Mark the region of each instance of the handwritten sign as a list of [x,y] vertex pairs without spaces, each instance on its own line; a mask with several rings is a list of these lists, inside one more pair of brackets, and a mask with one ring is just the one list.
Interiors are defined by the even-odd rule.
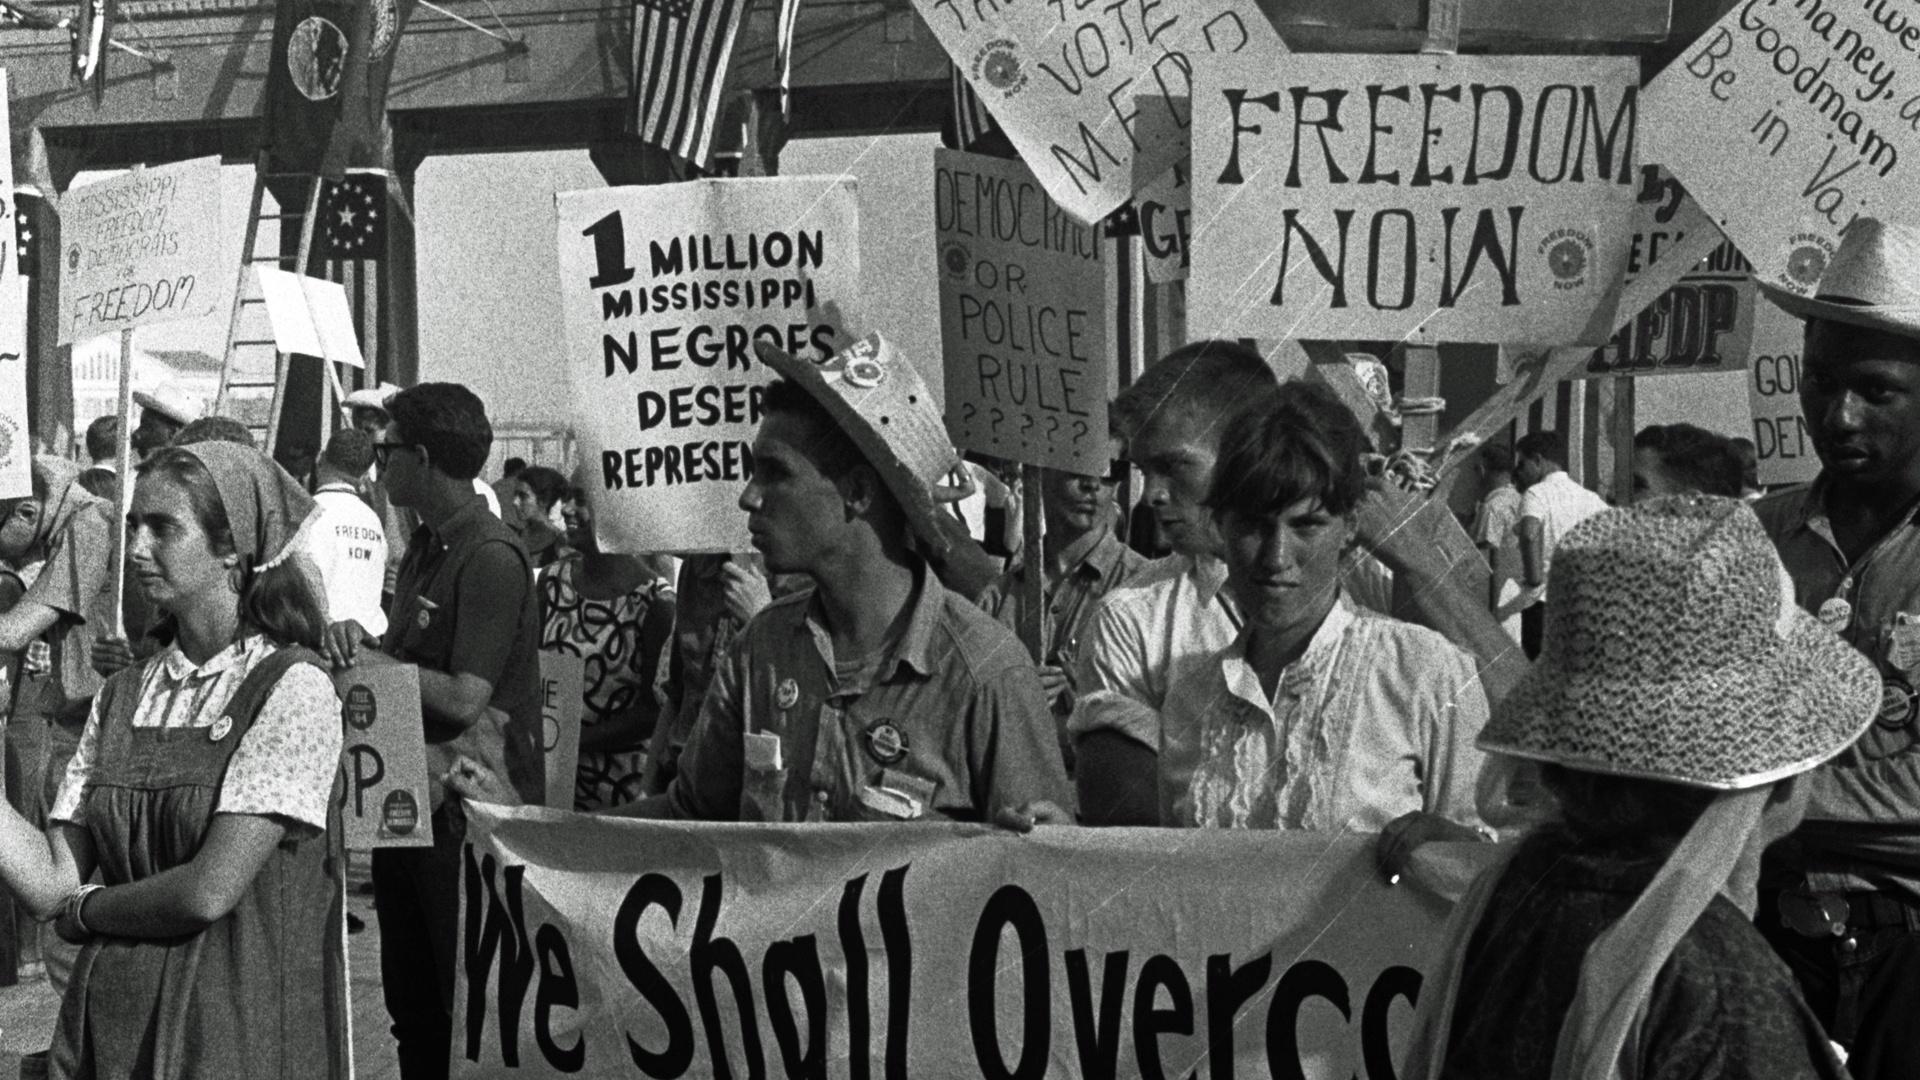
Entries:
[[393,663],[363,663],[335,674],[335,688],[341,699],[345,739],[343,766],[345,777],[342,811],[347,847],[357,851],[377,848],[431,846],[432,840],[418,670],[414,665]]
[[1138,211],[1146,276],[1151,283],[1162,284],[1186,279],[1190,269],[1191,163],[1185,160],[1178,162],[1158,179],[1142,187],[1137,196]]
[[146,325],[209,316],[219,300],[222,274],[234,272],[221,258],[219,158],[211,156],[133,172],[75,189],[62,198],[60,207],[62,255],[60,345],[88,338]]
[[1195,70],[1191,324],[1195,335],[1599,345],[1606,341],[1628,251],[1638,169],[1634,152],[1638,66],[1629,58],[1294,55],[1281,67],[1239,57],[1221,57]]
[[1185,133],[1191,123],[1184,107],[1195,73],[1221,56],[1242,55],[1271,70],[1283,66],[1286,49],[1271,23],[1251,0],[1185,0],[1178,4],[1015,4],[969,0],[915,0],[916,8],[1049,194],[1070,214],[1084,222],[1097,222],[1123,203],[1139,183],[1157,177],[1186,154]]
[[602,546],[621,552],[746,550],[746,519],[735,503],[752,470],[751,442],[760,420],[762,391],[773,375],[754,356],[755,341],[816,360],[830,356],[841,325],[823,305],[859,296],[857,208],[853,182],[842,176],[718,180],[573,192],[557,195],[560,282],[575,425],[593,476],[590,485]]
[[1911,220],[1920,189],[1920,25],[1905,6],[1882,0],[1859,3],[1796,3],[1779,0],[1744,0],[1682,54],[1646,90],[1645,156],[1670,167],[1752,262],[1760,279],[1804,294],[1812,292],[1848,223],[1858,216]]
[[1821,469],[1802,410],[1799,391],[1805,323],[1771,303],[1762,302],[1756,313],[1748,388],[1759,483],[1766,486],[1811,482]]
[[1020,162],[942,150],[936,152],[935,202],[948,430],[959,447],[1006,459],[1088,475],[1102,475],[1108,470],[1106,348],[1103,269],[1097,231],[1068,217]]
[[584,690],[584,658],[575,654],[543,649],[539,653],[543,742],[547,774],[546,789],[547,805],[560,810],[573,810],[578,767]]

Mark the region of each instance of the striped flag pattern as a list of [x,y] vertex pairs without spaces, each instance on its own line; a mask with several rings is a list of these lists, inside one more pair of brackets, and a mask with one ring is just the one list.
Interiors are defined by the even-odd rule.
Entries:
[[951,109],[954,139],[952,149],[971,150],[984,138],[999,131],[998,124],[957,66],[949,64],[951,83]]
[[634,34],[635,133],[646,141],[704,167],[710,154],[714,129],[718,123],[726,69],[747,0],[636,0]]

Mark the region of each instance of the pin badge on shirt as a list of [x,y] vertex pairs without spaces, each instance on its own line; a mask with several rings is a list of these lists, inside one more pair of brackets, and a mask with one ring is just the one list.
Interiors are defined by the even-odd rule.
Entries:
[[209,729],[208,736],[210,742],[218,742],[224,739],[231,730],[233,725],[232,719],[228,716],[223,715],[217,719]]
[[1840,597],[1832,597],[1822,603],[1817,613],[1818,620],[1829,629],[1837,633],[1843,632],[1851,622],[1853,609],[1850,602]]
[[778,683],[775,696],[775,705],[781,709],[791,709],[797,704],[799,696],[799,689],[795,680],[791,678],[785,678]]
[[1894,667],[1909,672],[1920,666],[1920,617],[1902,612],[1895,615],[1890,637],[1889,659]]
[[889,720],[881,718],[866,726],[864,734],[867,751],[874,760],[884,766],[897,764],[906,758],[908,751],[908,739],[904,732]]
[[430,627],[433,612],[437,609],[438,605],[422,596],[419,600],[420,608],[416,617],[416,624],[419,629],[424,631]]
[[1876,723],[1884,729],[1895,731],[1905,728],[1913,719],[1920,702],[1913,687],[1904,680],[1896,677],[1889,677],[1884,681],[1881,705],[1876,717]]

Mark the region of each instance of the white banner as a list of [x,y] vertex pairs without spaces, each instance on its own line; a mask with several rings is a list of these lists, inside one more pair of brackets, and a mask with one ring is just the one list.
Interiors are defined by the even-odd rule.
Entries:
[[1609,338],[1629,247],[1638,174],[1634,148],[1638,63],[1625,57],[1295,55],[1283,67],[1238,57],[1220,57],[1195,69],[1191,325],[1193,336],[1600,345]]
[[751,442],[758,426],[762,390],[773,374],[753,354],[757,340],[818,361],[830,355],[839,324],[822,307],[833,301],[846,308],[860,295],[857,208],[853,180],[845,177],[781,177],[619,187],[558,194],[559,285],[577,433],[587,462],[600,542],[607,550],[638,553],[747,550],[746,516],[735,505],[751,471]]
[[61,310],[59,345],[141,326],[211,316],[220,297],[224,275],[237,276],[237,268],[223,261],[221,253],[220,158],[211,156],[132,172],[72,190],[60,200],[62,262],[60,278]]

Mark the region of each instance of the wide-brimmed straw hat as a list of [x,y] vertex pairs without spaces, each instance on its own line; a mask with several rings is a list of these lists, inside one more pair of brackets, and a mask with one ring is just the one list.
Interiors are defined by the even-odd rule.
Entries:
[[1863,217],[1853,222],[1819,279],[1814,297],[1806,297],[1756,278],[1762,293],[1787,312],[1803,319],[1821,319],[1864,327],[1913,338],[1920,338],[1920,228]]
[[930,394],[914,366],[878,334],[871,334],[819,364],[796,358],[764,342],[755,343],[759,360],[818,400],[857,446],[902,507],[912,529],[930,555],[943,555],[951,543],[939,520],[941,497],[953,491],[944,481],[961,462]]
[[1483,750],[1595,772],[1725,791],[1759,787],[1812,768],[1846,749],[1873,721],[1883,690],[1874,665],[1795,603],[1793,586],[1755,515],[1740,500],[1678,495],[1595,515],[1571,530],[1555,550],[1542,656],[1497,710],[1478,741]]
[[342,403],[347,409],[368,408],[386,411],[390,400],[400,389],[392,384],[380,383],[376,386],[358,389],[347,394]]
[[135,391],[132,395],[133,402],[142,409],[157,413],[182,427],[203,416],[205,405],[204,401],[171,384],[163,384],[149,391]]

